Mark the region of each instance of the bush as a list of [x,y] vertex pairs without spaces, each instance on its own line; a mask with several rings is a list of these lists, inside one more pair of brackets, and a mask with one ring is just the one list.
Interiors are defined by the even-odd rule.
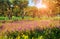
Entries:
[[19,32],[20,31],[11,32],[7,32],[6,36],[9,38],[16,39],[60,39],[60,29],[58,28],[54,28],[50,29],[44,29],[46,30],[35,29],[34,31],[30,30],[29,32],[25,31]]

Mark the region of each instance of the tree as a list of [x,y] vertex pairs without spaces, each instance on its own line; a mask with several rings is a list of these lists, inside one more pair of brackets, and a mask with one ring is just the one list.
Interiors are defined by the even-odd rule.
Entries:
[[19,16],[20,14],[20,7],[16,5],[13,10],[14,17],[15,16]]
[[28,0],[22,0],[24,1],[20,0],[20,6],[19,4],[21,11],[21,16],[23,20],[24,18],[24,14],[25,16],[24,11],[24,7],[25,9],[28,5]]
[[[19,14],[21,14],[22,19],[24,19],[24,14],[25,16],[24,11],[24,7],[25,9],[28,5],[28,0],[15,0],[13,1],[14,9],[15,10],[17,11],[15,11],[16,15]],[[16,7],[15,8],[15,6],[16,6]],[[20,12],[19,13],[19,11],[20,11]]]
[[35,17],[36,17],[38,13],[38,9],[36,7],[32,6],[33,7],[29,6],[28,7],[24,9],[25,14],[26,16],[30,16],[34,18]]

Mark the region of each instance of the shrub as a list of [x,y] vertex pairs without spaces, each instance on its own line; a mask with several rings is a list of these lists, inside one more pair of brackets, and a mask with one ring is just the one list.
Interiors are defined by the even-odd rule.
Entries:
[[12,39],[60,39],[60,29],[58,28],[51,28],[53,29],[49,28],[51,29],[48,28],[44,30],[36,29],[32,31],[31,29],[29,32],[25,31],[19,32],[20,31],[11,32],[7,32],[7,34],[5,34],[6,37]]

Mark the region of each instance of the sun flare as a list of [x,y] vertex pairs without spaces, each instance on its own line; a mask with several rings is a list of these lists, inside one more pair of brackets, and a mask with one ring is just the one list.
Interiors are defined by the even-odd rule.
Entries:
[[40,4],[40,3],[36,5],[34,5],[38,8],[46,8],[48,7],[44,4]]
[[47,8],[46,4],[45,3],[44,5],[42,0],[40,0],[40,2],[35,5],[37,8]]
[[34,6],[38,8],[47,8],[47,5],[45,3],[44,4],[42,0],[32,0],[34,1],[30,0],[29,2],[29,6]]

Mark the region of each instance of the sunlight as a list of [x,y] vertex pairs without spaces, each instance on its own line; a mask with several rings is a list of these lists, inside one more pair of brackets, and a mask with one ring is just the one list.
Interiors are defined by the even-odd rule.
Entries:
[[40,4],[40,3],[36,5],[34,5],[38,8],[46,8],[48,7],[44,4]]
[[40,0],[40,2],[35,5],[37,8],[47,8],[46,4],[41,3],[44,1]]
[[30,0],[28,5],[30,6],[34,6],[38,8],[38,9],[41,8],[47,8],[46,4],[45,3],[44,5],[42,0],[32,0],[34,1]]

